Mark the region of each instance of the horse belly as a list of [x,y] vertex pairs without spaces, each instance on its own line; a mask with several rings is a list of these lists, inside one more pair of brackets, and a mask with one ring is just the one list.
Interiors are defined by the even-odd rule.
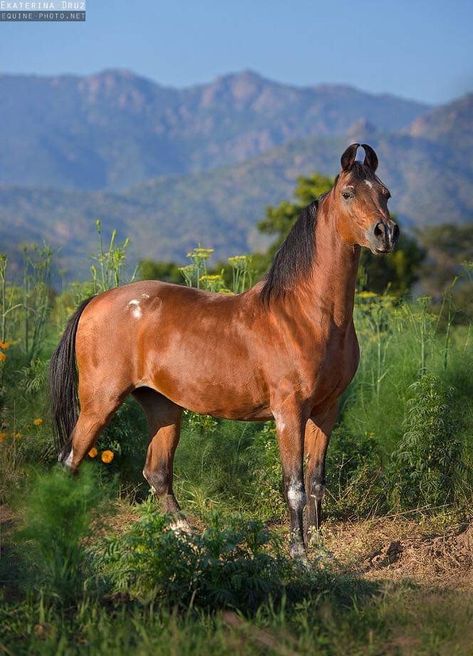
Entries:
[[269,407],[269,395],[256,362],[250,362],[244,354],[233,354],[224,349],[213,349],[208,341],[204,350],[201,346],[194,348],[191,340],[188,344],[162,351],[156,355],[155,365],[148,378],[151,386],[180,406],[191,411],[223,418],[245,420],[262,420],[271,418]]

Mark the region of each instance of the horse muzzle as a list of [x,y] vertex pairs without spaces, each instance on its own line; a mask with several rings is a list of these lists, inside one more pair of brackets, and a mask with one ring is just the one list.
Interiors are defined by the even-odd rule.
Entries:
[[397,224],[390,219],[383,219],[376,222],[369,233],[368,238],[370,250],[375,254],[386,254],[393,251],[398,241],[400,232]]

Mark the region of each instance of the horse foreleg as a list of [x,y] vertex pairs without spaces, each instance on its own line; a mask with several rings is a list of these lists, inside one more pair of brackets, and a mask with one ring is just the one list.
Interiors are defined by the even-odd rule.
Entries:
[[321,419],[311,418],[307,421],[305,432],[304,446],[306,458],[306,465],[305,486],[308,497],[306,515],[306,539],[311,528],[319,529],[322,521],[322,504],[325,492],[325,460],[331,432],[336,419],[337,411],[336,405],[325,413]]
[[133,394],[142,406],[147,417],[150,435],[150,440],[143,474],[154,493],[160,501],[164,512],[175,513],[180,511],[180,507],[174,495],[173,488],[173,463],[175,451],[179,441],[182,409],[160,394],[148,388],[136,389]]
[[303,474],[303,455],[304,423],[299,409],[295,407],[289,408],[286,402],[285,407],[274,412],[283,474],[283,481],[285,497],[289,508],[291,533],[291,541],[290,552],[292,557],[303,557],[305,553],[303,527],[303,511],[306,501]]

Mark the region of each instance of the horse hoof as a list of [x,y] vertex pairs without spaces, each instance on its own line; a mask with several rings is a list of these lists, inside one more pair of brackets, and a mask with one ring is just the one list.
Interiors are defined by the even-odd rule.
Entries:
[[290,557],[294,559],[302,560],[306,559],[306,552],[304,547],[302,543],[299,542],[291,544],[290,549]]
[[193,533],[192,528],[188,522],[184,517],[179,517],[171,521],[168,528],[177,534],[190,535]]

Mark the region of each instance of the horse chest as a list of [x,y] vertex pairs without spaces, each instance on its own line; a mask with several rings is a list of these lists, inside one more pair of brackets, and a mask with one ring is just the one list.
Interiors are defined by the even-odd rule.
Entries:
[[359,361],[359,350],[358,343],[354,329],[346,334],[335,333],[329,337],[323,347],[317,349],[313,358],[308,383],[308,397],[316,403],[330,403],[335,401],[343,392],[349,384],[356,372]]

